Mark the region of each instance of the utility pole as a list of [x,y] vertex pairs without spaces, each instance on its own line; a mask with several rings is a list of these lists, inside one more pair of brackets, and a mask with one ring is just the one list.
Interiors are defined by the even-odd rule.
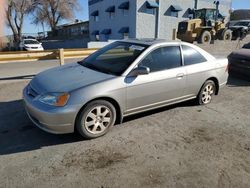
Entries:
[[198,7],[198,0],[195,0],[194,10],[195,8],[195,11]]
[[160,11],[159,13],[160,9],[160,0],[156,0],[157,4],[158,2],[159,8],[156,8],[155,17],[155,38],[159,38],[160,26]]
[[219,12],[219,8],[220,2],[218,1],[214,1],[214,3],[216,6],[216,13],[215,20],[219,19],[218,18]]

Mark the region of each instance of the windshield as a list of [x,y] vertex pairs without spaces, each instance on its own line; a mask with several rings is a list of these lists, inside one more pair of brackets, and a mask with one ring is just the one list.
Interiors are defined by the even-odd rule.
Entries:
[[39,44],[39,42],[35,40],[24,40],[24,44]]
[[203,9],[199,10],[196,10],[195,13],[195,18],[210,20],[214,20],[215,18],[215,12],[217,12],[213,9]]
[[115,42],[111,44],[110,44],[94,53],[79,63],[84,66],[91,69],[101,72],[116,75],[121,75],[134,61],[148,46],[146,45],[132,43],[124,42]]

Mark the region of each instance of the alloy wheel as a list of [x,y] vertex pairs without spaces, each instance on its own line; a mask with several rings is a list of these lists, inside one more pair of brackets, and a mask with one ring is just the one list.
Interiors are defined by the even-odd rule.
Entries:
[[87,131],[93,134],[99,134],[105,131],[109,126],[112,121],[112,115],[111,111],[108,107],[99,105],[101,106],[96,106],[91,109],[88,113],[84,121],[84,125]]
[[203,104],[207,104],[211,102],[212,98],[212,96],[214,93],[214,85],[212,83],[208,83],[204,89],[203,90],[202,95],[202,99],[201,97]]

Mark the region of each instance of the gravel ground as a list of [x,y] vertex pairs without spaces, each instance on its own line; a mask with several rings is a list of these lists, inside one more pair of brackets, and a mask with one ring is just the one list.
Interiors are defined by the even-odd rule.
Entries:
[[115,126],[106,136],[93,140],[83,140],[78,134],[58,135],[53,135],[42,131],[35,127],[28,119],[24,111],[21,98],[21,91],[29,80],[0,82],[0,187],[82,187],[110,188],[117,187],[147,187],[208,188],[243,188],[250,187],[250,125],[249,106],[250,82],[246,82],[235,79],[230,79],[228,84],[209,106],[196,106],[192,101],[152,111],[127,118],[123,124]]

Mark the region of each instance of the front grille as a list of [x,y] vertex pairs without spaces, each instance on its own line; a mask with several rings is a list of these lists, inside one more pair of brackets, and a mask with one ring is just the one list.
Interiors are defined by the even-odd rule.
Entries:
[[27,95],[28,95],[33,98],[34,98],[39,94],[32,88],[33,87],[29,84],[27,88]]
[[31,49],[37,49],[39,47],[31,47]]
[[185,33],[187,30],[188,26],[188,22],[180,22],[178,26],[178,33],[181,34]]

